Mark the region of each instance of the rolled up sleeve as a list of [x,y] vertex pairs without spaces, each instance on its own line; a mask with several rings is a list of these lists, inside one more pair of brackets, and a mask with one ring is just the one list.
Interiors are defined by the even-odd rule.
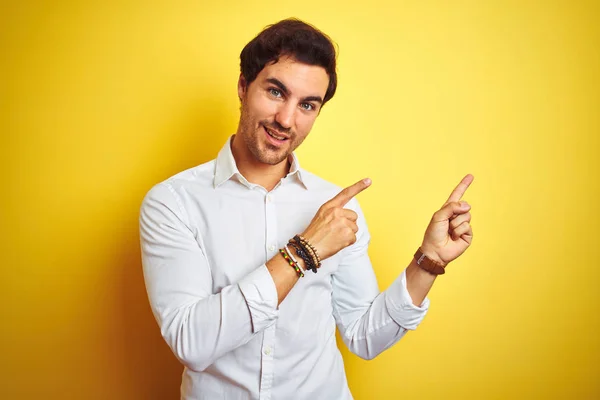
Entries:
[[262,265],[248,275],[241,279],[238,285],[247,303],[252,322],[252,328],[253,332],[258,332],[265,329],[276,321],[278,312],[277,308],[278,298],[277,291],[271,275],[267,269],[266,265]]
[[407,289],[406,282],[406,271],[403,271],[402,273],[385,292],[385,302],[389,313],[392,318],[399,325],[408,330],[415,330],[425,317],[429,307],[429,300],[427,297],[419,307],[414,305],[411,297]]

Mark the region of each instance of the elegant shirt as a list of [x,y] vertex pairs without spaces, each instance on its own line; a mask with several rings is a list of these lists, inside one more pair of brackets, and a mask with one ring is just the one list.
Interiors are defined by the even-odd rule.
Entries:
[[182,172],[153,187],[143,201],[140,218],[141,244],[144,275],[151,307],[165,340],[184,367],[181,389],[181,399],[351,399],[341,355],[335,341],[336,324],[344,342],[353,353],[365,359],[371,359],[397,342],[409,330],[414,330],[425,316],[429,303],[427,298],[420,307],[414,306],[406,287],[405,271],[385,291],[380,293],[367,251],[370,237],[364,217],[357,201],[353,199],[345,206],[358,214],[357,242],[324,261],[316,274],[309,271],[295,285],[279,306],[276,288],[265,264],[295,235],[304,231],[321,205],[336,195],[342,189],[300,168],[296,156],[292,154],[290,171],[269,193],[262,187],[247,181],[238,170],[230,148],[231,137],[214,160]]

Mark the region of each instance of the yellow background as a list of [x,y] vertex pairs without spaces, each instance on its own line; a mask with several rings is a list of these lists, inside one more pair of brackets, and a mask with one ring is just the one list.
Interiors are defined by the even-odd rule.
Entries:
[[440,277],[431,292],[431,310],[419,329],[373,361],[365,362],[343,350],[350,386],[357,399],[463,399],[600,398],[600,367],[598,274],[600,87],[600,7],[596,1],[403,1],[335,2],[262,1],[172,2],[123,1],[6,1],[0,6],[1,260],[0,399],[177,399],[181,368],[162,340],[148,305],[141,273],[137,219],[140,202],[149,187],[179,171],[212,159],[237,125],[238,103],[236,92],[240,49],[265,25],[292,15],[305,19],[328,33],[339,45],[339,90],[326,106],[299,154],[302,166],[342,186],[368,175],[375,184],[360,197],[373,237],[370,251],[381,288],[385,289],[409,262],[430,218],[466,172],[476,177],[465,197],[473,206],[474,245]]

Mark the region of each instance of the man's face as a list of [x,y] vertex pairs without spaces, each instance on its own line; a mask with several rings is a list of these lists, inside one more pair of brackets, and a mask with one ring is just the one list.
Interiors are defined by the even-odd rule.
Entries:
[[242,137],[246,146],[254,158],[261,163],[276,165],[285,160],[303,141],[309,133],[318,114],[329,83],[329,78],[324,68],[301,63],[290,57],[282,57],[275,63],[267,64],[260,72],[255,80],[247,86],[242,76],[238,84],[238,93],[241,100],[241,114],[238,135]]

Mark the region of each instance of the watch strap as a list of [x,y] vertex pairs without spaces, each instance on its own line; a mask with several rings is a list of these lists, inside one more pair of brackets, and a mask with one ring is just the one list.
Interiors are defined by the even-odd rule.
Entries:
[[440,275],[445,273],[445,268],[443,265],[436,262],[427,257],[421,250],[421,248],[418,248],[414,256],[417,264],[420,268],[434,275]]

